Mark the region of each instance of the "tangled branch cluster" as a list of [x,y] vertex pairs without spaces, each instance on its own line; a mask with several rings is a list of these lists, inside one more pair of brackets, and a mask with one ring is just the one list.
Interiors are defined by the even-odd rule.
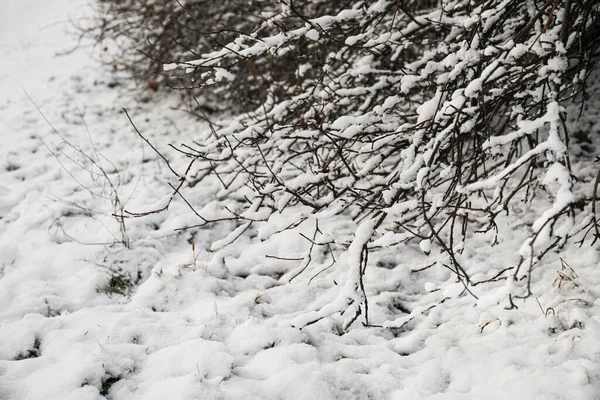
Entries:
[[[227,47],[240,36],[249,36],[259,28],[262,36],[270,36],[290,28],[289,22],[296,25],[304,23],[298,17],[279,21],[273,17],[281,10],[277,2],[225,0],[216,2],[209,0],[190,1],[182,0],[99,0],[98,19],[83,34],[95,36],[99,42],[106,43],[110,41],[113,45],[107,59],[114,69],[126,71],[142,82],[163,81],[172,88],[183,89],[182,93],[198,95],[198,89],[204,86],[204,80],[194,83],[199,74],[170,74],[166,76],[162,73],[164,64],[184,59]],[[301,63],[300,59],[321,63],[330,49],[324,46],[319,49],[312,46],[310,52],[301,40],[295,43],[296,49],[285,56],[279,53],[277,57],[265,53],[262,57],[254,59],[248,58],[227,66],[228,71],[235,74],[239,81],[247,82],[243,87],[213,88],[207,97],[211,107],[217,108],[224,102],[223,108],[234,106],[239,110],[251,110],[260,105],[263,86],[268,85],[272,93],[276,93],[274,82],[282,80],[288,82],[295,78],[293,65]],[[295,6],[311,16],[340,11],[344,7],[333,0],[315,2],[303,0]],[[285,96],[286,92],[280,92],[279,97]]]
[[[195,81],[188,86],[205,88],[233,104],[242,92],[248,110],[226,125],[214,126],[203,142],[184,146],[179,150],[195,162],[193,183],[214,174],[222,182],[226,207],[241,226],[215,249],[230,242],[251,226],[258,226],[261,240],[307,221],[323,221],[335,215],[348,215],[359,224],[354,241],[347,248],[348,278],[336,302],[295,322],[302,326],[339,311],[345,313],[348,325],[368,311],[363,279],[369,251],[379,247],[393,247],[417,238],[425,251],[434,244],[444,255],[437,262],[453,271],[469,293],[475,284],[460,257],[468,236],[476,231],[497,231],[497,217],[509,212],[515,199],[529,201],[541,186],[551,192],[549,203],[531,226],[531,236],[520,250],[521,262],[502,271],[488,280],[505,280],[511,284],[511,298],[530,296],[531,271],[543,255],[577,235],[600,238],[595,205],[597,186],[581,188],[572,171],[566,104],[584,103],[587,81],[599,53],[600,3],[594,0],[405,0],[374,0],[339,2],[320,0],[305,2],[287,0],[276,2],[251,1],[252,12],[242,16],[212,3],[200,8],[209,14],[187,20],[185,61],[169,62],[164,69],[182,79],[181,72]],[[316,228],[312,243],[319,246],[335,242],[335,233]],[[182,4],[177,12],[184,14],[201,2]],[[305,259],[296,273],[300,273],[308,266]],[[284,225],[273,222],[287,214]],[[224,17],[217,23],[212,17],[218,14]]]

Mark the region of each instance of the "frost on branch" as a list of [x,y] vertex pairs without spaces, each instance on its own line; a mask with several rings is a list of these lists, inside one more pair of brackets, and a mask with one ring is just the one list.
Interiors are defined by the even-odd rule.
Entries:
[[[594,194],[577,186],[570,157],[567,106],[584,103],[587,77],[592,73],[598,53],[600,22],[597,0],[535,2],[530,0],[372,1],[337,2],[323,1],[288,1],[260,3],[265,10],[249,29],[222,28],[235,33],[224,43],[218,33],[206,33],[218,44],[209,51],[200,43],[201,52],[166,64],[164,70],[188,74],[193,83],[234,103],[240,90],[254,93],[245,112],[223,126],[212,126],[203,139],[180,149],[183,154],[197,161],[205,176],[215,175],[222,184],[222,203],[241,224],[256,223],[264,238],[305,224],[317,224],[311,244],[347,252],[345,261],[333,265],[348,274],[338,298],[331,304],[297,319],[300,326],[340,311],[350,324],[360,314],[367,318],[367,298],[363,280],[368,252],[381,247],[395,247],[414,239],[425,252],[442,253],[436,263],[454,271],[464,293],[477,297],[478,285],[490,281],[507,280],[513,298],[530,296],[531,272],[542,256],[576,235],[598,234]],[[521,262],[487,279],[474,281],[460,256],[473,232],[498,231],[497,218],[509,212],[515,200],[530,201],[545,191],[549,199],[530,228],[532,234],[520,251]],[[355,220],[359,227],[351,244],[340,237],[335,224],[318,224],[336,218]],[[286,227],[276,222],[287,219],[295,221]],[[300,273],[310,267],[304,258]]]
[[[81,26],[82,34],[96,38],[103,48],[102,59],[115,70],[125,71],[142,83],[145,89],[150,82],[165,84],[177,89],[195,104],[191,96],[203,96],[200,101],[207,110],[220,109],[229,111],[233,108],[243,111],[260,105],[264,93],[265,77],[275,81],[282,79],[289,81],[295,79],[294,70],[288,67],[302,60],[319,63],[331,49],[314,46],[308,51],[307,44],[314,44],[319,38],[319,29],[305,30],[304,40],[295,44],[296,49],[285,54],[285,49],[279,49],[277,57],[270,56],[266,43],[263,47],[265,57],[259,59],[241,58],[231,64],[215,63],[209,68],[198,68],[191,63],[181,70],[176,71],[177,61],[188,60],[191,55],[209,54],[225,48],[232,52],[242,52],[254,38],[275,37],[289,28],[285,25],[290,23],[290,15],[283,13],[288,7],[277,1],[251,0],[240,1],[236,0],[98,0],[98,18],[87,26]],[[344,7],[337,0],[319,1],[305,1],[294,2],[296,8],[308,15],[324,15]],[[207,84],[223,83],[232,80],[235,75],[238,86],[231,86],[226,90],[212,90],[205,96],[198,90]],[[305,66],[300,76],[312,76],[312,69]],[[293,24],[303,23],[301,17],[294,16]],[[171,71],[168,76],[163,73],[163,68]],[[239,86],[240,81],[247,83]]]

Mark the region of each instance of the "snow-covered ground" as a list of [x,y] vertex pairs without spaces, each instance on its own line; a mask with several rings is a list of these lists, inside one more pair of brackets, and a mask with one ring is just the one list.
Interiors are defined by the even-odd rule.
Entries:
[[[206,252],[213,241],[223,238],[233,226],[229,225],[175,231],[200,221],[180,198],[175,198],[166,213],[126,219],[123,227],[114,216],[123,210],[142,212],[164,204],[174,179],[165,163],[137,136],[121,108],[126,108],[139,130],[169,158],[174,169],[182,172],[187,162],[167,145],[189,141],[204,125],[172,105],[177,103],[160,91],[134,94],[91,56],[102,50],[85,42],[71,53],[76,41],[70,23],[92,12],[83,0],[4,0],[0,17],[0,373],[0,399],[326,399],[600,399],[600,274],[597,248],[572,246],[549,255],[535,273],[534,297],[517,303],[518,310],[506,310],[497,301],[504,297],[503,284],[476,287],[478,300],[452,289],[452,274],[431,269],[415,272],[427,259],[417,245],[395,253],[382,251],[371,257],[366,281],[373,325],[384,325],[387,321],[408,322],[401,328],[364,327],[357,321],[347,333],[340,330],[342,318],[336,315],[299,330],[293,322],[333,300],[345,271],[332,267],[311,280],[320,269],[309,270],[290,283],[280,277],[293,272],[297,264],[265,255],[294,258],[305,253],[307,243],[292,232],[258,245],[245,237],[222,252]],[[489,247],[485,236],[464,255],[481,274],[515,264],[517,250],[527,234],[519,222],[533,218],[526,208],[505,221],[507,232],[496,247]],[[210,213],[219,188],[215,186],[189,188],[185,194]],[[560,256],[573,268],[562,271]],[[315,263],[328,266],[327,254]],[[556,280],[559,271],[572,279]],[[340,235],[351,230],[340,226]]]

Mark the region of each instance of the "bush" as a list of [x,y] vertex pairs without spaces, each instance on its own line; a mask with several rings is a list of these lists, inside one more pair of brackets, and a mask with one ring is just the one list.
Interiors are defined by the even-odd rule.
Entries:
[[[247,110],[222,127],[213,126],[201,145],[186,146],[180,150],[199,164],[200,180],[212,174],[217,176],[224,186],[223,206],[241,223],[238,233],[253,225],[261,226],[261,240],[283,229],[272,224],[280,215],[288,215],[288,229],[306,221],[323,221],[342,214],[360,223],[353,242],[347,247],[349,278],[335,303],[298,321],[302,326],[339,311],[348,314],[347,325],[366,312],[367,301],[363,282],[369,250],[395,246],[416,239],[427,253],[433,243],[447,258],[437,263],[453,270],[467,293],[475,283],[460,257],[467,238],[476,231],[498,231],[497,218],[509,212],[517,199],[530,203],[535,196],[547,199],[544,209],[530,225],[531,235],[519,251],[521,262],[488,280],[506,280],[511,286],[510,300],[531,295],[531,271],[544,254],[576,236],[600,238],[595,204],[598,181],[585,183],[574,176],[570,151],[569,127],[586,100],[586,82],[599,55],[600,5],[596,0],[552,0],[538,3],[530,0],[350,1],[344,4],[322,1],[249,2],[250,12],[202,2],[186,4],[173,13],[188,18],[176,35],[186,43],[169,55],[159,50],[150,57],[169,62],[164,68],[180,80],[188,76],[188,87],[204,89],[228,104],[243,104]],[[335,229],[322,233],[322,237],[336,238]],[[160,36],[174,17],[159,27]],[[312,238],[316,246],[330,244]],[[197,6],[198,14],[187,13]]]
[[[185,74],[184,80],[179,74],[163,74],[163,65],[177,60],[223,48],[238,38],[256,33],[265,36],[275,35],[279,32],[304,23],[298,15],[277,23],[271,18],[281,9],[277,2],[224,0],[216,2],[210,0],[190,1],[164,0],[99,0],[99,16],[88,33],[95,35],[98,41],[104,43],[113,42],[113,46],[106,47],[108,54],[107,61],[117,70],[126,71],[142,83],[162,82],[172,88],[185,89],[182,93],[192,96],[199,95],[199,90],[203,85],[201,68],[195,69],[191,74]],[[282,80],[291,84],[296,78],[294,64],[308,60],[321,64],[330,48],[323,46],[320,51],[313,47],[309,56],[301,42],[285,56],[268,56],[254,60],[246,59],[227,66],[228,71],[235,73],[239,80],[246,83],[243,87],[230,86],[227,90],[211,90],[207,100],[211,107],[226,108],[237,106],[239,111],[257,107],[267,85],[274,93],[274,83]],[[309,14],[324,14],[339,11],[341,6],[335,0],[298,2],[297,9]],[[279,93],[285,97],[287,87]],[[235,45],[229,48],[234,52]]]

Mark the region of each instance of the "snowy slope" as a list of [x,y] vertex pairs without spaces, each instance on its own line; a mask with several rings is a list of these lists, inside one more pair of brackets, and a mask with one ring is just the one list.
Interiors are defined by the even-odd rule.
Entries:
[[[91,14],[90,6],[79,0],[5,0],[0,18],[0,140],[0,400],[9,399],[433,399],[596,399],[600,397],[600,274],[597,248],[571,246],[547,257],[536,271],[534,297],[517,303],[518,310],[504,310],[505,284],[476,286],[479,300],[463,295],[449,272],[430,269],[416,271],[429,260],[417,245],[404,248],[401,254],[381,251],[371,257],[366,281],[373,327],[355,323],[346,334],[340,329],[344,318],[336,315],[299,330],[293,324],[336,298],[346,258],[312,279],[330,260],[321,253],[313,266],[290,283],[281,278],[299,268],[295,262],[265,256],[296,258],[304,255],[308,244],[294,232],[258,244],[250,231],[239,243],[212,254],[206,250],[236,226],[227,224],[187,230],[175,230],[200,222],[183,201],[175,197],[166,213],[126,219],[124,229],[113,215],[123,210],[141,213],[163,205],[176,181],[163,161],[137,136],[121,109],[125,106],[140,131],[160,149],[178,172],[186,168],[188,162],[167,146],[187,141],[205,126],[171,105],[176,104],[169,96],[158,97],[152,92],[133,95],[126,80],[118,80],[90,56],[101,50],[86,44],[65,55],[55,55],[72,49],[76,40],[65,21]],[[496,247],[488,247],[490,237],[475,237],[465,256],[482,277],[515,263],[515,252],[527,235],[520,222],[533,217],[526,207],[505,220],[505,233]],[[190,188],[185,194],[203,204],[202,213],[216,213],[217,182],[213,186]],[[340,235],[351,235],[355,226],[339,222]],[[562,270],[560,256],[574,269]],[[556,281],[558,270],[570,278]],[[390,321],[395,328],[381,327]]]

